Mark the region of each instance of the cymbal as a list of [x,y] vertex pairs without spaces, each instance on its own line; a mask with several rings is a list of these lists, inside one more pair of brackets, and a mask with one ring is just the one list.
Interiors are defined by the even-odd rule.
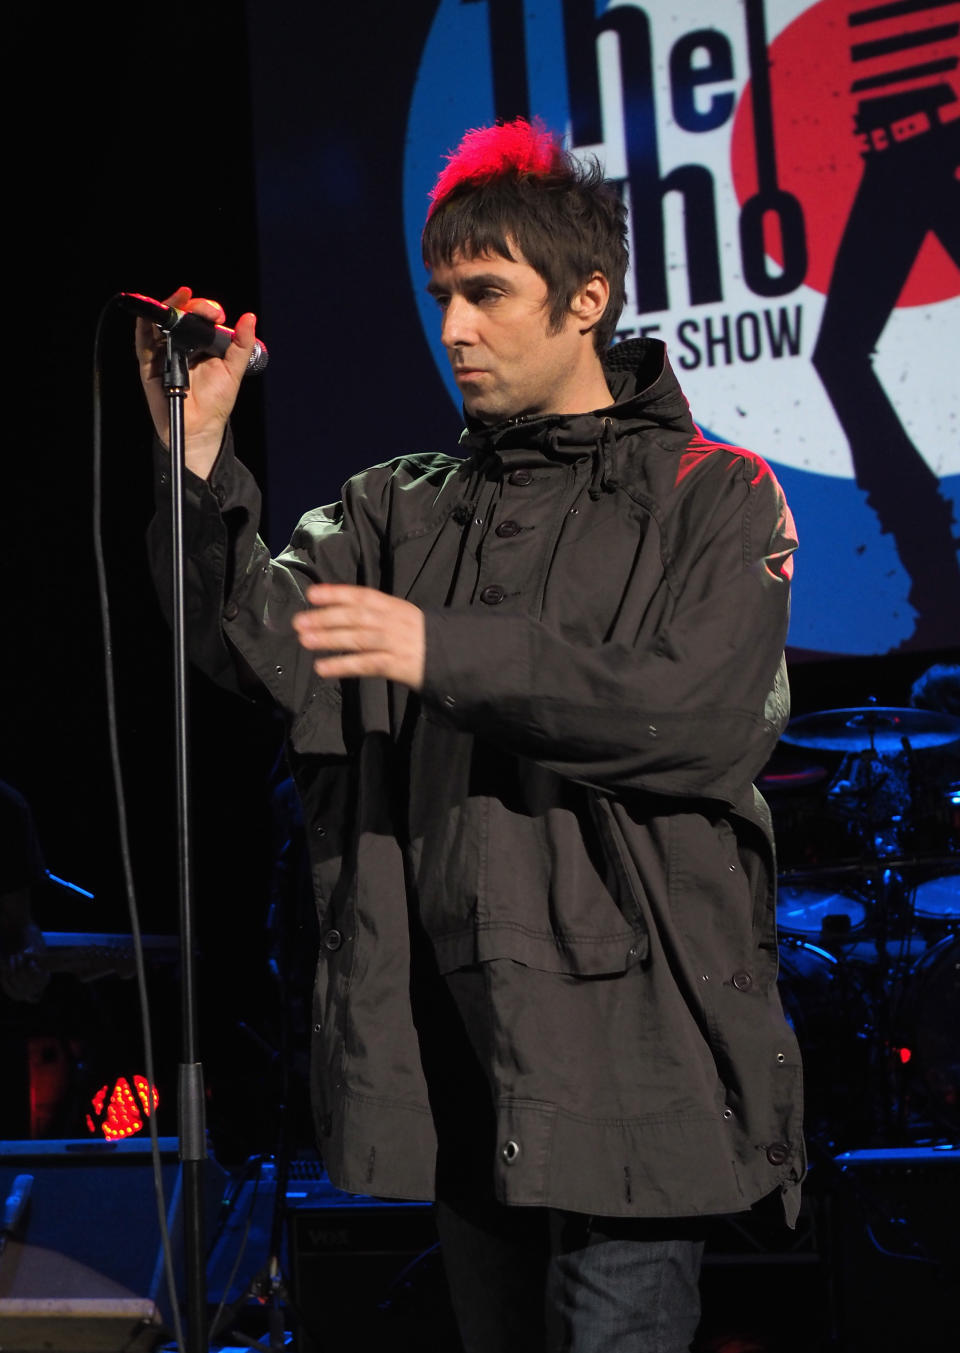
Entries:
[[869,706],[858,708],[821,711],[801,716],[792,720],[780,739],[788,744],[843,752],[873,749],[882,753],[896,753],[904,750],[904,738],[914,751],[950,743],[960,738],[960,718],[937,712],[907,708]]

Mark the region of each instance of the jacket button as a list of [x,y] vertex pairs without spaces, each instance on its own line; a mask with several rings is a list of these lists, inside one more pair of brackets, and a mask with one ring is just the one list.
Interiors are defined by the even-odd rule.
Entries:
[[776,1166],[784,1164],[788,1159],[791,1153],[790,1146],[782,1142],[774,1142],[767,1147],[766,1152],[766,1156],[769,1163]]
[[235,602],[229,602],[224,608],[223,615],[226,620],[232,620],[236,618],[239,613],[239,605]]
[[508,477],[510,483],[519,486],[528,486],[532,481],[532,475],[529,470],[521,468],[512,471]]
[[732,977],[732,985],[739,991],[744,992],[750,989],[753,984],[753,977],[748,971],[742,970],[734,973]]
[[517,1159],[520,1153],[520,1146],[516,1141],[511,1139],[504,1144],[501,1150],[501,1156],[506,1164],[513,1164]]
[[226,499],[226,492],[224,488],[220,486],[218,486],[213,489],[213,495],[219,506],[223,506]]
[[496,605],[503,601],[505,594],[504,589],[497,585],[489,585],[482,590],[480,594],[480,600],[487,605]]
[[343,940],[341,932],[336,929],[331,929],[324,937],[324,945],[330,951],[336,951],[341,947]]
[[500,537],[511,537],[515,536],[520,532],[521,528],[520,524],[514,520],[505,520],[496,527],[495,534]]

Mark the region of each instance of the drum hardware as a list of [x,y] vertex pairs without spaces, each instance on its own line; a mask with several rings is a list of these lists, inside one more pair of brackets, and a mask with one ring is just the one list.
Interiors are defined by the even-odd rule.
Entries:
[[[827,807],[844,821],[865,856],[877,861],[908,855],[923,833],[917,828],[920,820],[927,829],[933,801],[941,797],[923,773],[924,752],[960,740],[960,718],[934,711],[869,705],[864,707],[822,711],[792,719],[781,739],[785,744],[845,754],[844,758],[826,793]],[[954,809],[945,805],[940,814],[945,817]]]
[[906,1083],[904,1092],[908,1117],[929,1136],[945,1136],[956,1142],[960,1136],[960,935],[950,934],[928,948],[912,966],[897,1013],[897,1029],[902,1048],[910,1054],[902,1060]]
[[846,823],[848,831],[867,856],[876,861],[902,855],[905,849],[907,825],[910,819],[913,796],[913,760],[903,753],[892,754],[870,751],[846,754],[826,793],[828,807]]
[[853,967],[822,947],[800,938],[787,938],[780,943],[780,992],[786,1017],[797,1038],[803,1056],[805,1091],[804,1131],[807,1138],[831,1152],[841,1144],[859,1143],[872,1133],[877,1111],[871,1095],[871,1066],[875,1032],[872,1002]]
[[[816,881],[809,881],[807,876],[795,874],[782,876],[778,892],[777,918],[780,931],[795,937],[831,939],[843,942],[866,929],[869,903],[836,886],[828,886],[826,871],[806,871],[815,874]],[[834,871],[830,871],[830,881],[834,876]]]
[[[804,715],[791,722],[782,740],[788,747],[838,753],[843,759],[816,805],[805,804],[808,837],[801,838],[802,855],[817,865],[780,874],[778,910],[783,1004],[803,1050],[808,1088],[807,1132],[816,1146],[894,1146],[957,1136],[960,1126],[960,920],[960,781],[952,782],[950,753],[926,754],[960,740],[960,718],[935,712],[870,706]],[[760,784],[781,808],[795,806],[800,796],[783,794],[784,777],[773,775]]]
[[[802,1047],[808,1090],[807,1134],[826,1145],[900,1144],[960,1127],[960,1012],[955,1008],[960,987],[960,940],[954,934],[930,944],[915,910],[925,884],[910,876],[922,865],[928,875],[948,860],[920,861],[907,857],[897,861],[898,869],[851,865],[829,871],[813,870],[785,876],[781,883],[781,990],[785,1011]],[[926,879],[931,886],[948,888],[948,904],[954,906],[960,873],[951,878]],[[942,1005],[945,1019],[935,1017]]]
[[822,828],[822,808],[823,794],[831,774],[826,766],[800,759],[798,752],[779,745],[755,783],[769,805],[780,856],[788,868],[811,868],[827,859],[835,858],[834,843]]

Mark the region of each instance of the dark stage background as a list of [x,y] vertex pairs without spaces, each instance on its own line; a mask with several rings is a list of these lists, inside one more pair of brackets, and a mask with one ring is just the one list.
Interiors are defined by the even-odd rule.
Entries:
[[[402,227],[402,158],[407,110],[434,3],[303,6],[280,0],[269,5],[165,5],[162,15],[131,6],[94,17],[67,12],[54,21],[22,20],[18,52],[43,88],[45,117],[29,121],[30,161],[20,199],[26,231],[14,268],[28,283],[32,337],[21,358],[27,396],[12,398],[20,427],[8,438],[5,531],[8,620],[0,775],[20,788],[33,806],[47,866],[97,894],[90,903],[47,888],[38,900],[38,920],[47,929],[126,931],[113,793],[109,778],[101,645],[91,544],[91,350],[98,311],[120,289],[164,297],[180,282],[221,301],[230,317],[255,308],[273,361],[265,380],[247,382],[234,422],[245,457],[275,508],[270,543],[279,549],[296,512],[332,496],[349,472],[404,449],[451,448],[460,428],[413,304]],[[263,941],[273,843],[267,803],[280,740],[274,719],[194,677],[192,684],[198,894],[203,961],[205,1059],[231,1110],[268,1072],[262,1049],[236,1028],[241,1017],[270,1032]],[[170,644],[145,570],[143,537],[150,515],[149,425],[139,399],[129,320],[112,313],[103,327],[104,517],[119,688],[121,738],[143,924],[147,931],[172,931],[176,926]],[[912,680],[943,650],[793,664],[796,712],[865,703],[906,704]],[[162,1036],[171,1035],[178,1015],[170,996],[157,1016]],[[313,437],[314,412],[322,411],[323,437]],[[302,496],[290,503],[290,484],[302,481]]]
[[[28,797],[48,869],[94,892],[92,902],[47,885],[36,896],[37,921],[47,930],[127,932],[106,726],[102,647],[92,552],[91,354],[98,311],[119,290],[164,297],[180,282],[222,302],[230,318],[254,308],[272,357],[266,378],[246,383],[234,421],[243,457],[264,489],[270,544],[280,549],[297,513],[334,496],[352,471],[405,449],[451,449],[460,425],[418,314],[404,228],[404,143],[417,69],[439,0],[334,5],[172,3],[154,11],[135,6],[19,16],[10,49],[24,90],[13,124],[27,150],[12,213],[23,226],[19,249],[8,257],[8,278],[27,284],[18,312],[6,320],[13,429],[8,433],[4,493],[5,614],[0,775]],[[210,1088],[209,1120],[217,1153],[228,1164],[275,1142],[277,1000],[266,962],[265,928],[276,842],[269,795],[282,770],[279,729],[271,714],[227,695],[196,674],[191,679],[197,897],[201,948],[201,1051]],[[150,429],[139,395],[129,319],[111,313],[103,330],[104,516],[123,762],[143,928],[169,934],[177,923],[170,641],[145,568],[144,535],[151,514]],[[16,1101],[26,1088],[6,1054],[23,1037],[45,1037],[70,1048],[66,1095],[46,1126],[51,1138],[82,1133],[83,1099],[105,1076],[142,1069],[134,989],[114,976],[84,985],[64,976],[38,1006],[6,1002],[1,1137],[25,1136]],[[943,647],[857,657],[793,655],[791,678],[795,713],[865,704],[906,705],[912,681],[934,661],[956,655]],[[763,1268],[714,1268],[706,1277],[708,1300],[751,1310],[762,1288],[774,1322],[789,1308],[799,1350],[806,1321],[819,1325],[826,1270]],[[876,1304],[881,1290],[904,1312],[922,1309],[935,1289],[903,1285],[902,1266],[884,1269],[854,1222],[849,1242],[864,1251],[849,1267],[864,1284],[849,1297],[854,1314],[877,1307],[875,1349],[895,1316]],[[151,968],[161,1093],[160,1132],[176,1132],[173,1073],[178,1054],[179,992],[170,966]],[[802,969],[795,990],[822,1045],[831,1044],[836,1011],[819,988],[807,993]],[[911,1197],[896,1215],[933,1216],[943,1192],[927,1171],[922,1206]],[[300,1097],[295,1131],[304,1145],[310,1130]],[[788,757],[836,768],[838,756]],[[823,1105],[834,1093],[822,1080],[813,1083]],[[797,587],[811,577],[800,553]],[[812,1273],[809,1301],[796,1283]],[[852,1035],[844,1008],[841,1035]]]

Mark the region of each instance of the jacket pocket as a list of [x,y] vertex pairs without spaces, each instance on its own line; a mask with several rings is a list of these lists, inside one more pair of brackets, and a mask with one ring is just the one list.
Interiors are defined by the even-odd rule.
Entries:
[[604,814],[595,812],[592,790],[566,784],[562,800],[536,816],[510,812],[501,801],[491,802],[485,885],[477,906],[478,958],[508,957],[541,970],[580,976],[619,975],[644,960],[650,947],[646,923],[635,886]]

